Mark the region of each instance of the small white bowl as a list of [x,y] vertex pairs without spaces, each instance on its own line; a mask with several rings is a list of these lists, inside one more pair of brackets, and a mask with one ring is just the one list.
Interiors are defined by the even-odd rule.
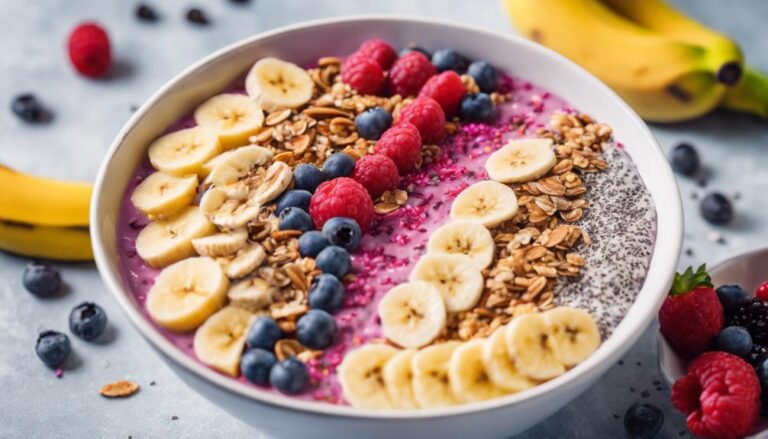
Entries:
[[[102,277],[138,330],[162,355],[185,382],[225,410],[266,433],[281,437],[349,438],[434,437],[506,437],[523,431],[549,416],[587,389],[632,346],[655,316],[672,280],[682,242],[682,210],[678,188],[664,155],[645,124],[615,93],[587,72],[560,55],[524,39],[460,25],[413,18],[386,16],[367,16],[302,23],[261,34],[219,50],[183,71],[152,96],[129,120],[112,145],[97,177],[91,211],[92,237],[96,262]],[[146,321],[123,279],[118,265],[116,226],[120,201],[135,167],[145,159],[147,145],[169,125],[206,98],[223,89],[259,58],[272,55],[302,64],[316,60],[320,56],[352,53],[365,38],[380,37],[398,47],[414,42],[429,48],[451,47],[473,59],[485,59],[509,73],[530,80],[569,101],[573,106],[612,126],[615,133],[633,159],[654,200],[658,217],[656,244],[645,283],[626,316],[614,332],[589,359],[562,376],[527,391],[489,401],[446,408],[414,411],[374,411],[293,399],[241,384],[204,366],[176,348]]]
[[[768,279],[768,247],[736,255],[709,268],[710,275],[715,286],[727,284],[738,284],[745,288],[748,292],[753,293],[760,284]],[[659,332],[657,336],[658,358],[660,373],[670,386],[678,379],[687,373],[688,362],[674,351]],[[768,439],[768,421],[763,416],[756,427],[757,433],[745,439]]]

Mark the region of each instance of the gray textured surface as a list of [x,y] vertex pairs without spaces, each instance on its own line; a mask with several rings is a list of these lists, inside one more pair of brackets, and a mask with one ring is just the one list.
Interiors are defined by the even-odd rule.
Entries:
[[[139,103],[180,70],[216,48],[263,30],[307,19],[367,12],[400,12],[457,20],[505,32],[511,32],[495,0],[343,1],[260,0],[240,7],[223,0],[195,1],[209,13],[213,24],[200,29],[183,21],[183,12],[192,0],[153,0],[163,19],[155,24],[142,24],[132,17],[134,2],[91,0],[0,1],[0,26],[2,86],[0,90],[0,161],[28,172],[73,179],[92,179],[112,138],[130,114],[131,105]],[[158,437],[227,438],[261,437],[258,433],[208,403],[181,383],[138,336],[102,285],[94,268],[89,264],[64,266],[62,271],[71,291],[56,300],[38,300],[23,291],[19,280],[26,260],[0,255],[0,438]],[[768,124],[749,117],[717,113],[692,123],[652,127],[666,150],[682,139],[698,145],[711,178],[707,189],[698,188],[692,181],[681,179],[686,215],[686,248],[693,248],[693,256],[683,256],[680,266],[718,259],[768,242],[768,223],[764,220],[768,186]],[[647,389],[650,401],[664,408],[667,419],[662,437],[676,437],[685,420],[668,405],[668,390],[656,391],[653,382],[659,380],[653,335],[650,329],[632,351],[593,388],[548,420],[521,436],[525,438],[559,437],[566,435],[573,438],[624,437],[622,421],[612,415],[619,415]],[[86,299],[101,303],[110,315],[111,342],[93,345],[73,339],[76,362],[59,380],[35,358],[33,347],[37,332],[46,328],[65,329],[70,307]],[[758,0],[741,0],[736,8],[717,0],[678,0],[674,1],[709,25],[723,29],[741,41],[751,63],[768,70],[768,44],[764,24],[768,18],[768,3]],[[78,20],[96,18],[109,28],[118,61],[117,75],[105,81],[87,81],[72,73],[63,49],[66,33]],[[711,189],[742,195],[736,203],[737,219],[733,225],[715,230],[704,223],[690,195]],[[25,90],[35,91],[56,114],[54,122],[46,126],[29,126],[19,123],[6,108],[14,95]],[[101,384],[123,378],[136,379],[142,386],[141,392],[128,400],[107,401],[96,394]],[[725,238],[725,245],[714,242],[718,233]]]

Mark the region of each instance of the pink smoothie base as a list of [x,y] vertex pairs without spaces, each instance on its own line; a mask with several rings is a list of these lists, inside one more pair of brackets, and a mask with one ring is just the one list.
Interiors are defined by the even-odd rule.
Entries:
[[[431,232],[448,221],[451,202],[463,189],[476,182],[487,179],[484,168],[484,158],[504,144],[508,139],[534,135],[538,129],[546,126],[555,111],[573,111],[565,101],[525,81],[504,77],[502,87],[511,92],[511,100],[501,105],[499,116],[494,124],[462,124],[459,131],[444,141],[442,155],[419,171],[402,179],[401,187],[409,190],[409,199],[406,206],[390,214],[378,216],[375,226],[363,237],[361,250],[352,255],[355,280],[347,285],[347,295],[343,309],[335,316],[339,334],[337,343],[317,359],[310,361],[309,366],[314,388],[298,398],[344,404],[335,371],[347,351],[370,340],[381,338],[381,330],[376,311],[378,302],[390,288],[407,280],[413,266],[423,253]],[[160,270],[148,267],[135,252],[135,239],[148,220],[130,201],[130,195],[141,180],[154,171],[146,162],[137,169],[122,201],[118,230],[120,255],[123,275],[137,302],[149,321],[144,304],[147,294]],[[193,333],[177,334],[155,325],[158,330],[178,348],[194,358]],[[168,132],[196,125],[190,116],[169,127]],[[241,377],[237,380],[248,386],[254,386]]]

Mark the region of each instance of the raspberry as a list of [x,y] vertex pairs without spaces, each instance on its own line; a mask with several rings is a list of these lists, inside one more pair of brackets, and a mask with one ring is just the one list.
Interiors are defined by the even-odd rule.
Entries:
[[102,77],[108,70],[111,64],[111,53],[109,39],[104,29],[94,22],[87,22],[79,25],[73,30],[69,37],[68,44],[68,50],[71,61],[78,72],[85,76],[96,78]]
[[763,301],[764,301],[768,300],[768,280],[760,285],[759,285],[755,292],[755,296],[759,299]]
[[424,144],[435,144],[440,142],[446,135],[445,122],[445,115],[439,103],[433,99],[428,97],[419,97],[412,103],[404,107],[399,114],[398,124],[405,123],[412,123],[418,130]]
[[676,274],[672,289],[659,310],[660,331],[675,351],[689,358],[693,357],[707,350],[710,344],[724,326],[724,311],[704,266],[700,266],[695,274],[690,267],[684,274]]
[[687,427],[695,435],[706,438],[736,438],[744,436],[751,432],[759,416],[761,388],[757,375],[750,365],[736,356],[722,352],[706,352],[689,365],[688,374],[674,383],[671,396],[673,405],[680,411],[687,415]]
[[335,217],[346,217],[355,220],[363,231],[367,230],[372,224],[374,213],[372,200],[366,189],[359,182],[347,177],[340,177],[320,184],[311,198],[309,211],[317,229],[322,229],[325,222]]
[[389,69],[397,58],[397,53],[393,47],[389,45],[381,39],[371,39],[362,43],[356,53],[356,54],[376,61],[383,70]]
[[439,103],[444,112],[448,116],[452,116],[457,113],[463,97],[467,93],[459,75],[453,71],[445,71],[429,79],[422,88],[418,97],[428,97],[433,99]]
[[381,137],[375,144],[375,152],[388,157],[395,163],[401,175],[408,173],[414,168],[420,157],[420,152],[422,143],[418,129],[413,125],[408,123],[404,123],[397,126],[392,127],[383,133]]
[[348,84],[360,94],[369,95],[376,95],[381,91],[384,80],[384,74],[382,69],[377,62],[369,58],[356,54],[347,58],[343,63],[341,67],[341,77],[343,82]]
[[390,158],[384,155],[378,154],[373,154],[364,157],[356,162],[354,171],[352,178],[357,181],[365,187],[374,199],[386,191],[396,189],[399,178],[398,169],[394,161]]
[[436,74],[436,69],[423,53],[412,51],[396,60],[392,66],[389,73],[389,91],[392,96],[398,94],[404,97],[410,96],[418,94],[421,88],[430,77]]

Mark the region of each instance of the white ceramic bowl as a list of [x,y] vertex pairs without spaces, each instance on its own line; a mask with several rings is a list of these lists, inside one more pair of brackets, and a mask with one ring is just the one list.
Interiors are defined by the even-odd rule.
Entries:
[[[586,71],[552,51],[525,40],[456,24],[393,16],[368,16],[304,23],[261,34],[219,50],[183,71],[153,95],[129,120],[112,145],[97,177],[91,211],[92,237],[97,266],[108,288],[113,292],[135,326],[185,382],[225,410],[261,430],[279,437],[351,438],[430,437],[506,437],[525,430],[558,410],[595,382],[634,343],[654,317],[671,282],[680,251],[682,235],[682,214],[678,188],[664,156],[645,124],[616,94]],[[271,55],[302,64],[326,55],[352,53],[363,39],[380,37],[397,46],[415,42],[428,48],[451,47],[473,59],[486,59],[507,72],[529,80],[566,99],[577,108],[612,126],[617,138],[625,144],[653,198],[658,214],[657,242],[646,280],[627,316],[593,356],[564,375],[527,391],[490,401],[447,408],[416,411],[375,411],[303,401],[264,392],[237,382],[208,369],[173,346],[145,320],[121,276],[116,251],[116,226],[119,204],[134,168],[145,159],[147,144],[173,122],[208,97],[223,89],[260,57]]]
[[[750,292],[754,292],[759,285],[768,279],[768,273],[766,269],[768,265],[768,247],[733,256],[709,268],[710,275],[715,286],[727,284],[736,284],[740,285]],[[664,379],[670,386],[678,379],[686,374],[688,362],[673,351],[671,347],[659,332],[657,338],[659,369]],[[757,433],[744,439],[768,439],[768,420],[762,417],[756,429]]]

